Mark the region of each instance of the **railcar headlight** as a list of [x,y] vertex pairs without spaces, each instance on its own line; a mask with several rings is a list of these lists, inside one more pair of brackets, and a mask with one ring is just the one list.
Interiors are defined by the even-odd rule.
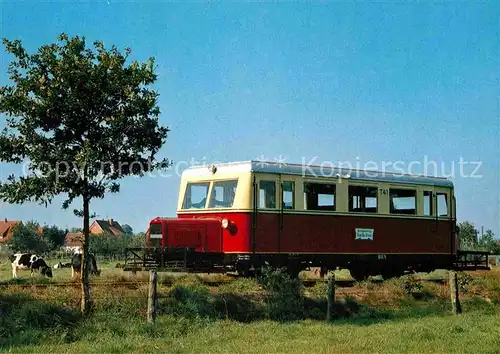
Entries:
[[223,220],[222,218],[221,225],[222,223],[222,228],[227,229],[229,226],[229,220],[225,218]]

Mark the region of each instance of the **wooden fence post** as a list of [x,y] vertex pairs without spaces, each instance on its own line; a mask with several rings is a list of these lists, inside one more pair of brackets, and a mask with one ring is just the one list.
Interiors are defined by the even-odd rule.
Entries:
[[450,293],[452,308],[452,312],[455,314],[459,314],[462,312],[459,297],[459,292],[457,275],[455,271],[451,270],[449,273]]
[[328,285],[327,304],[327,308],[326,321],[331,321],[333,317],[334,313],[335,303],[335,275],[333,272],[328,278]]
[[150,270],[149,277],[149,286],[148,297],[147,320],[148,323],[154,323],[156,318],[157,310],[157,270]]

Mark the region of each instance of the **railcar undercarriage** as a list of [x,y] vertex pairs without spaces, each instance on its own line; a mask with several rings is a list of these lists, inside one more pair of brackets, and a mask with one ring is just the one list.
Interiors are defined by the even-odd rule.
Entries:
[[437,269],[470,270],[488,270],[488,252],[468,251],[459,251],[457,255],[387,254],[361,254],[238,254],[210,253],[197,252],[190,248],[128,248],[123,270],[135,272],[154,269],[158,271],[204,273],[219,273],[236,272],[240,275],[246,277],[254,276],[262,266],[268,265],[276,267],[284,267],[291,276],[297,276],[300,271],[316,267],[321,268],[321,275],[325,275],[327,271],[339,268],[349,269],[352,277],[357,280],[363,280],[370,276],[382,275],[384,279],[401,276],[407,273],[416,272],[430,272]]

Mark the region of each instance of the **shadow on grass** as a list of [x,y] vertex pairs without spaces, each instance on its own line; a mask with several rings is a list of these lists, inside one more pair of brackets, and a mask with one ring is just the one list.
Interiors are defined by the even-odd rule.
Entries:
[[[377,323],[393,319],[395,315],[391,312],[383,309],[379,309],[357,302],[354,298],[346,297],[336,301],[333,307],[333,321],[343,320],[353,324],[366,325]],[[325,320],[327,312],[327,299],[318,299],[304,298],[304,312],[305,318],[323,321]]]
[[63,341],[71,341],[70,329],[75,325],[79,323],[81,319],[80,314],[75,310],[65,308],[48,302],[42,301],[23,293],[18,294],[0,295],[0,349],[8,347],[41,343],[49,337],[57,337]]
[[[284,293],[274,294],[261,294],[229,292],[213,292],[207,287],[199,284],[191,285],[175,285],[166,297],[160,299],[159,306],[159,313],[185,319],[203,319],[212,320],[227,319],[239,322],[246,323],[263,320],[271,320],[279,322],[289,322],[307,320],[325,321],[327,310],[327,299],[298,296]],[[451,314],[451,306],[449,302],[437,297],[433,294],[424,290],[419,296],[407,295],[387,306],[371,306],[357,301],[352,297],[347,296],[336,301],[334,305],[333,318],[334,323],[348,323],[361,326],[390,321],[401,321],[432,316],[445,316]],[[462,307],[470,311],[489,312],[498,311],[498,307],[485,301],[475,300],[471,301],[462,301]]]
[[[167,296],[159,300],[159,312],[162,314],[191,319],[202,318],[213,320],[226,319],[244,323],[263,320],[272,320],[280,322],[289,322],[306,319],[324,321],[326,317],[327,307],[327,299],[314,299],[306,297],[299,298],[285,294],[261,296],[249,294],[240,294],[232,292],[216,293],[210,292],[208,288],[198,285],[191,286],[179,285],[173,288]],[[336,302],[334,306],[334,319],[348,319],[355,323],[363,325],[392,319],[394,315],[388,311],[376,309],[357,302],[352,298],[347,297]]]
[[224,293],[212,294],[206,287],[198,285],[176,285],[170,292],[166,298],[160,299],[159,306],[160,314],[166,314],[178,317],[190,318],[225,319],[230,319],[235,321],[247,323],[256,320],[265,318],[265,312],[263,307],[256,301],[252,301],[249,297],[234,293]]

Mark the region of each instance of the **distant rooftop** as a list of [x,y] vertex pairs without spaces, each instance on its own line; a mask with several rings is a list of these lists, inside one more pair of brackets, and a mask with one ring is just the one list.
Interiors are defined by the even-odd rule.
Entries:
[[95,220],[95,223],[97,223],[104,233],[110,234],[116,236],[122,236],[126,233],[125,232],[122,227],[117,221],[110,218],[111,219],[105,220]]
[[14,227],[20,223],[20,221],[10,221],[5,218],[4,220],[0,220],[0,243],[6,243],[12,236]]

